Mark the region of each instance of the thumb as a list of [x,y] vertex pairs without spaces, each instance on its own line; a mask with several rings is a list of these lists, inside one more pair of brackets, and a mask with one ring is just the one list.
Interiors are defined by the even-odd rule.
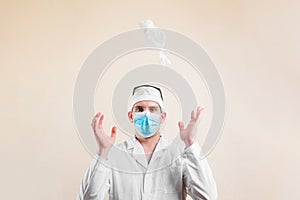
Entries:
[[113,126],[111,132],[111,137],[114,138],[116,137],[117,131],[117,127],[115,126]]
[[181,132],[184,128],[184,125],[182,121],[179,121],[178,124],[179,129]]

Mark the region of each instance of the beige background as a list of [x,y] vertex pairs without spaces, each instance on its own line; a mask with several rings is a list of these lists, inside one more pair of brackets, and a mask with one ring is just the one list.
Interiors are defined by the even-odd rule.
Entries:
[[[55,200],[74,199],[81,179],[91,160],[90,156],[81,144],[73,121],[72,104],[72,94],[76,77],[84,60],[95,47],[116,34],[136,28],[139,21],[150,18],[162,27],[174,30],[190,37],[204,48],[213,60],[223,80],[227,99],[227,113],[222,137],[208,158],[217,182],[220,200],[281,199],[295,200],[300,198],[299,182],[300,178],[299,136],[300,108],[299,103],[300,97],[299,90],[300,56],[299,1],[268,0],[256,1],[141,1],[63,1],[49,0],[47,1],[1,1],[0,8],[0,55],[1,99],[0,130],[1,136],[0,155],[1,199],[34,199]],[[94,107],[101,108],[101,104]]]

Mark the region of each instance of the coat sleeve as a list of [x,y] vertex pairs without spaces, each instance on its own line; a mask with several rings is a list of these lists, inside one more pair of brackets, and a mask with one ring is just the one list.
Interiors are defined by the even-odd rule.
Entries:
[[77,195],[76,200],[104,200],[104,199],[110,188],[111,177],[112,173],[110,168],[108,167],[107,163],[108,162],[96,154],[93,159],[83,177],[80,184]]
[[186,188],[187,193],[195,200],[217,200],[217,189],[215,181],[213,176],[212,171],[208,163],[206,158],[201,158],[201,152],[200,147],[196,142],[189,147],[184,150],[183,155],[183,178],[184,184]]

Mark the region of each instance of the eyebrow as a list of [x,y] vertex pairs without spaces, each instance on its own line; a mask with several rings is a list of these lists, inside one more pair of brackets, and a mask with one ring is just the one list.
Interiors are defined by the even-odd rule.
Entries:
[[159,108],[159,106],[149,106],[149,108]]

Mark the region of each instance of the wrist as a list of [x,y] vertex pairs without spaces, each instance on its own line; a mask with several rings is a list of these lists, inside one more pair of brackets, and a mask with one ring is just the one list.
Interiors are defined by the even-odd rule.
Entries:
[[188,139],[184,141],[186,148],[190,147],[194,142],[194,140],[190,139]]
[[109,152],[110,148],[100,148],[97,153],[100,157],[107,160],[107,159]]

